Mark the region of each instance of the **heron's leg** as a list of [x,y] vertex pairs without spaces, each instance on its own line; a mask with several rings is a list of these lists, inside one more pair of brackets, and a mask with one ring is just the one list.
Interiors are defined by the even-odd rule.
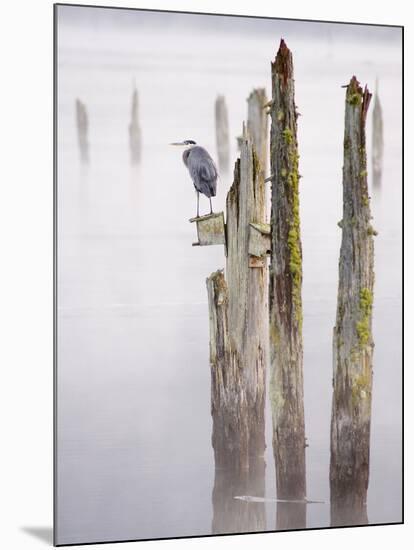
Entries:
[[211,197],[209,197],[210,205],[210,214],[213,214],[212,206]]
[[199,192],[197,191],[196,190],[197,194],[197,219],[199,216]]

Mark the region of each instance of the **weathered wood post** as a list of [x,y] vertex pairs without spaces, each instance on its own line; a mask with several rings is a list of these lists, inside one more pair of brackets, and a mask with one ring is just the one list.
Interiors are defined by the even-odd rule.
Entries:
[[80,154],[81,162],[85,164],[89,162],[89,149],[88,134],[89,124],[87,112],[85,104],[80,100],[77,97],[75,102],[76,112],[76,116],[78,139]]
[[250,224],[265,224],[265,186],[259,161],[248,133],[244,127],[240,159],[236,161],[233,184],[227,196],[226,236],[227,250],[226,280],[222,272],[213,273],[207,280],[210,317],[210,357],[212,381],[212,391],[213,443],[216,467],[246,468],[259,457],[262,462],[265,448],[264,419],[266,358],[268,346],[267,321],[267,262],[259,262],[258,267],[251,267],[249,244],[252,229]]
[[138,92],[135,85],[132,96],[131,114],[131,118],[128,129],[129,135],[130,157],[132,164],[139,164],[141,157],[141,131],[139,123],[139,103]]
[[371,95],[366,87],[363,91],[357,79],[353,76],[346,90],[343,179],[343,218],[339,224],[342,229],[342,238],[339,263],[339,278],[336,322],[333,332],[333,392],[331,426],[330,489],[331,493],[331,521],[332,525],[367,523],[366,502],[369,474],[369,466],[373,344],[371,327],[372,319],[374,272],[374,256],[373,233],[367,183],[365,136],[365,123]]
[[219,169],[221,172],[226,173],[229,171],[230,155],[229,130],[228,115],[226,102],[224,95],[220,95],[216,98],[215,107],[215,116],[216,140]]
[[267,169],[268,155],[268,116],[265,109],[265,106],[268,102],[265,89],[259,88],[252,91],[247,100],[248,106],[247,127],[251,136],[253,144],[259,159],[263,174],[265,174]]
[[271,255],[269,285],[270,343],[270,394],[273,422],[273,445],[276,469],[277,497],[284,499],[304,499],[306,495],[305,446],[305,431],[303,389],[302,299],[302,251],[300,234],[298,150],[292,55],[282,38],[276,58],[272,66],[272,102],[270,107],[271,121],[271,151],[270,155],[272,188],[271,207]]
[[382,108],[379,97],[378,88],[378,81],[377,79],[372,118],[372,180],[374,188],[381,188],[383,159],[383,150],[384,146],[383,139],[383,121]]

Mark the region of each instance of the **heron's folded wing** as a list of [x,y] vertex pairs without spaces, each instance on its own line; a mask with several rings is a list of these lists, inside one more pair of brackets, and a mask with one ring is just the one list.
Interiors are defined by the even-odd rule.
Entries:
[[211,157],[207,157],[200,168],[200,176],[205,182],[208,186],[211,196],[215,196],[216,190],[217,176],[218,176],[216,167]]
[[195,186],[198,191],[208,196],[215,196],[216,190],[217,170],[213,161],[208,153],[203,148],[192,148],[187,160],[187,167],[193,180]]

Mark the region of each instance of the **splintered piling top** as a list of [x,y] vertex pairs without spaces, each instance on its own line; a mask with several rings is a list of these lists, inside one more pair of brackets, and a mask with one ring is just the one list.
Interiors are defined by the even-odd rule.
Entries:
[[372,96],[366,85],[363,90],[355,75],[350,79],[350,82],[347,87],[346,98],[347,103],[351,105],[357,106],[361,105],[361,131],[365,126],[366,118],[369,106]]
[[284,83],[293,76],[293,65],[292,54],[282,37],[280,44],[275,60],[272,64],[272,74],[274,71],[280,76],[281,76]]

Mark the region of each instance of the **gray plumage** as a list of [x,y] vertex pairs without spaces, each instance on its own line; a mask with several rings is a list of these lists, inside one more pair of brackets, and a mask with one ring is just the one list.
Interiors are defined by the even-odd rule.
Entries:
[[184,151],[183,156],[183,161],[188,169],[196,190],[209,198],[216,196],[217,180],[218,174],[217,169],[210,155],[203,147],[198,146],[194,146]]

